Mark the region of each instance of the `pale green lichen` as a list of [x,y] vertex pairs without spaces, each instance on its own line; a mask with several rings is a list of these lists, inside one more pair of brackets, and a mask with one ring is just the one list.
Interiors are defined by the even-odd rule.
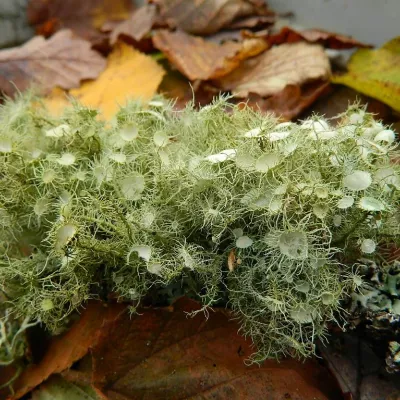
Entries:
[[[341,301],[356,288],[351,256],[362,251],[373,254],[375,243],[398,240],[400,165],[390,163],[399,154],[389,130],[373,120],[372,116],[354,106],[341,116],[341,124],[335,128],[322,118],[314,118],[299,124],[282,122],[247,108],[232,105],[222,98],[196,112],[191,105],[178,113],[164,99],[154,99],[153,106],[132,102],[120,110],[112,122],[106,125],[97,118],[97,112],[75,103],[61,118],[53,117],[27,96],[7,103],[0,109],[0,216],[1,234],[0,285],[15,316],[42,320],[52,331],[62,324],[68,314],[90,297],[101,297],[112,291],[135,305],[148,292],[171,296],[172,288],[184,286],[207,306],[227,303],[242,322],[242,333],[250,336],[257,347],[253,361],[285,355],[307,356],[313,353],[315,338],[325,336],[328,321],[340,321]],[[232,249],[236,249],[236,262],[229,270],[226,261]]]

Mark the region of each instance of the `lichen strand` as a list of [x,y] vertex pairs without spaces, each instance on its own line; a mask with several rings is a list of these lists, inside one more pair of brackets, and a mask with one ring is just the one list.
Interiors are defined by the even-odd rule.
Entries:
[[222,98],[196,112],[191,105],[178,113],[164,99],[162,108],[133,102],[122,108],[111,123],[105,124],[97,119],[97,112],[75,103],[60,119],[49,115],[36,99],[25,96],[1,106],[0,141],[0,212],[1,238],[0,283],[13,315],[42,321],[55,331],[71,312],[89,298],[113,292],[136,305],[149,290],[167,293],[170,287],[187,281],[205,306],[227,303],[241,320],[243,334],[250,335],[256,345],[255,361],[283,355],[308,356],[314,352],[314,339],[325,336],[328,321],[340,322],[341,301],[357,287],[352,262],[362,252],[373,258],[376,245],[384,241],[396,241],[399,234],[399,207],[400,166],[390,160],[399,157],[397,146],[386,128],[355,106],[339,117],[341,122],[335,129],[325,120],[315,117],[300,124],[284,123],[246,108],[232,105]]

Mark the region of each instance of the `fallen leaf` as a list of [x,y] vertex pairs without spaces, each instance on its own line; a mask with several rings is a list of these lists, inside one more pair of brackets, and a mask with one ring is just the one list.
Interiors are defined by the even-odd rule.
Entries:
[[101,331],[106,325],[118,317],[124,308],[121,304],[108,307],[99,302],[89,302],[80,319],[64,334],[53,338],[42,360],[37,364],[31,364],[25,369],[15,382],[13,386],[15,393],[7,398],[10,400],[18,399],[33,389],[44,381],[52,374],[59,373],[68,368],[76,361],[83,357],[92,346],[95,345]]
[[160,19],[164,22],[171,28],[177,28],[189,33],[201,35],[206,35],[214,33],[229,25],[237,18],[256,15],[274,15],[268,8],[265,2],[260,0],[199,0],[195,1],[177,0],[152,0],[159,6],[160,12]]
[[244,38],[242,34],[243,30],[224,30],[208,36],[207,37],[207,41],[219,44],[221,44],[224,42],[230,41],[239,42],[243,41]]
[[325,95],[319,99],[307,110],[306,114],[302,115],[302,119],[310,118],[313,114],[324,115],[326,119],[331,119],[330,123],[334,125],[341,120],[335,117],[346,112],[350,104],[359,103],[361,107],[366,107],[367,112],[372,113],[376,120],[383,120],[384,124],[390,125],[393,121],[394,117],[392,113],[392,109],[388,106],[379,101],[363,95],[353,89],[339,85],[331,85],[331,90],[326,97]]
[[191,85],[187,78],[177,71],[170,68],[165,64],[166,73],[158,89],[158,92],[167,98],[174,100],[174,108],[178,110],[185,108],[188,102],[193,101],[195,106],[204,106],[210,103],[217,94],[207,90],[203,82],[199,85]]
[[43,33],[44,27],[46,27],[46,34],[50,35],[58,30],[66,28],[70,29],[78,35],[95,44],[107,37],[102,33],[99,30],[104,23],[109,20],[123,20],[129,17],[132,6],[131,1],[127,0],[58,0],[30,0],[28,5],[27,12],[29,23],[35,26],[37,32]]
[[12,365],[6,366],[0,366],[0,398],[4,398],[11,392],[12,388],[12,384],[17,378],[23,370],[23,363],[13,363]]
[[273,113],[282,120],[288,121],[296,117],[306,109],[318,98],[329,92],[329,82],[319,80],[302,86],[296,85],[288,85],[278,93],[272,96],[266,98],[250,93],[246,103],[248,106],[266,113]]
[[308,82],[318,80],[327,80],[330,75],[330,67],[329,60],[322,47],[318,45],[313,45],[302,42],[290,44],[284,44],[274,47],[260,55],[244,61],[236,70],[216,81],[216,85],[224,90],[230,90],[236,97],[247,97],[250,93],[254,93],[264,97],[274,95],[280,92],[288,85],[301,85]]
[[202,312],[191,318],[184,313],[199,309],[199,304],[184,298],[179,300],[172,307],[161,309],[142,309],[139,315],[130,316],[126,314],[122,315],[118,321],[103,332],[102,338],[93,350],[93,384],[108,400],[135,399],[149,400],[192,399],[269,399],[316,400],[340,398],[337,389],[326,370],[311,360],[303,363],[289,359],[278,362],[270,360],[260,365],[245,366],[244,362],[253,351],[250,342],[237,334],[238,326],[224,310],[214,310],[207,319]]
[[350,87],[366,95],[377,99],[387,104],[397,111],[400,112],[400,36],[386,43],[382,48],[376,50],[364,49],[359,49],[351,58],[348,64],[348,72],[341,75],[336,75],[331,78],[334,83],[340,83]]
[[22,46],[0,51],[0,90],[8,95],[12,95],[18,90],[24,90],[33,84],[46,91],[57,86],[67,89],[79,86],[81,79],[95,79],[106,66],[106,61],[101,55],[91,49],[90,43],[80,38],[74,37],[72,32],[68,30],[59,32],[46,41],[43,37],[35,37]]
[[70,94],[75,97],[85,105],[100,109],[104,117],[108,119],[114,115],[121,105],[125,104],[127,99],[132,98],[148,100],[155,94],[164,74],[163,68],[155,61],[150,57],[143,54],[123,43],[120,43],[114,47],[113,52],[109,55],[107,69],[94,81],[85,83],[79,88],[70,91]]
[[149,33],[156,19],[157,14],[156,11],[156,5],[149,4],[145,5],[134,12],[128,20],[122,22],[115,27],[112,31],[110,37],[110,43],[115,44],[119,37],[122,36],[132,38],[136,41],[140,41],[145,35]]
[[205,80],[217,78],[226,75],[237,67],[242,60],[256,55],[264,51],[267,47],[266,42],[262,39],[249,39],[239,43],[229,41],[219,45],[215,43],[207,41],[200,37],[190,35],[184,32],[179,31],[175,32],[170,32],[166,30],[158,30],[153,38],[154,46],[164,53],[172,64],[176,66],[179,71],[192,80]]
[[231,23],[228,27],[230,29],[264,29],[269,27],[275,23],[276,19],[275,15],[257,15],[255,16],[249,16],[238,20]]
[[60,376],[53,376],[36,390],[32,394],[32,400],[98,400],[99,398],[95,391],[89,386],[83,385],[79,385],[69,382],[65,380]]
[[336,49],[348,49],[356,47],[372,47],[371,45],[365,44],[358,41],[349,36],[339,34],[319,29],[310,29],[298,31],[290,27],[283,27],[280,32],[270,35],[266,38],[271,45],[275,45],[285,43],[293,43],[301,41],[307,41],[307,42],[320,44],[327,48]]
[[[118,110],[120,105],[125,104],[127,99],[133,98],[138,99],[148,100],[155,94],[164,74],[163,68],[149,56],[143,54],[123,43],[118,43],[108,57],[107,69],[94,81],[87,82],[83,83],[81,87],[77,89],[70,90],[69,94],[77,99],[84,105],[90,107],[99,109],[105,119],[110,119]],[[53,91],[45,105],[57,115],[60,110],[69,105],[65,93],[58,91]]]

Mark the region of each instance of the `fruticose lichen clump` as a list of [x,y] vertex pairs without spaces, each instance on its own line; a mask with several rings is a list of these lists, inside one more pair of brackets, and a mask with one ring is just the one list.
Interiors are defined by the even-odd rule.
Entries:
[[400,171],[395,133],[356,106],[339,116],[337,126],[318,116],[299,123],[283,122],[240,105],[232,105],[222,98],[196,112],[191,104],[183,111],[174,111],[172,104],[161,98],[148,103],[130,102],[108,123],[101,122],[96,111],[75,103],[60,117],[51,116],[39,103],[26,96],[6,103],[0,109],[0,210],[1,240],[0,283],[12,315],[42,321],[53,332],[63,323],[68,315],[90,297],[106,298],[109,293],[114,293],[135,305],[148,293],[172,293],[167,288],[183,286],[206,306],[227,304],[241,321],[243,334],[250,336],[256,345],[255,361],[284,355],[307,356],[313,353],[315,338],[324,336],[329,321],[341,323],[341,302],[361,283],[352,262],[361,254],[373,258],[382,241],[396,242],[399,236],[399,205]]

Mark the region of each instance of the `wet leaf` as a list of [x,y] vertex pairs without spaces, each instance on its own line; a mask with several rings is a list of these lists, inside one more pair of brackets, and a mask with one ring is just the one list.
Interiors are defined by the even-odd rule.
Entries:
[[269,399],[273,400],[290,399],[334,399],[338,393],[326,370],[320,368],[312,361],[301,363],[289,359],[278,362],[270,360],[261,365],[245,366],[244,361],[253,351],[249,342],[237,334],[238,326],[224,310],[211,311],[208,320],[202,312],[191,318],[184,311],[189,312],[200,308],[197,304],[187,299],[180,299],[175,305],[165,309],[144,309],[136,316],[123,315],[114,325],[103,331],[102,339],[93,350],[93,385],[110,400],[125,399],[162,400],[175,399]]
[[310,43],[315,43],[323,45],[325,47],[333,49],[347,49],[357,47],[373,47],[371,46],[360,42],[349,36],[344,35],[319,29],[310,29],[298,31],[290,27],[283,27],[280,32],[268,36],[267,39],[271,45],[276,44],[289,43],[293,43],[301,41],[306,41]]
[[38,33],[43,34],[50,35],[58,30],[67,28],[72,30],[76,34],[94,44],[103,40],[106,36],[98,30],[107,20],[122,20],[128,18],[133,4],[128,0],[67,0],[54,0],[50,1],[46,0],[30,0],[27,11],[29,22],[34,25]]
[[156,7],[151,4],[142,7],[137,10],[132,14],[128,20],[122,22],[115,27],[112,31],[110,38],[110,43],[115,44],[119,37],[123,36],[134,39],[135,41],[139,41],[145,36],[149,33],[156,19]]
[[[127,99],[132,98],[147,100],[151,98],[155,93],[161,81],[164,74],[163,68],[155,61],[150,57],[143,54],[123,43],[119,43],[114,48],[113,52],[109,55],[107,68],[95,81],[85,82],[80,88],[69,91],[69,94],[76,98],[84,105],[100,109],[104,118],[109,119],[114,115],[121,105],[125,104]],[[61,110],[70,103],[66,101],[65,93],[58,91],[52,93],[52,95],[46,103],[50,110],[54,111]]]
[[358,50],[351,58],[348,64],[348,72],[342,75],[335,75],[332,80],[335,83],[340,83],[350,87],[364,94],[377,99],[387,104],[397,111],[400,111],[400,36],[389,41],[381,48],[376,50],[362,49]]
[[284,120],[290,120],[296,117],[306,109],[318,98],[329,92],[329,82],[323,81],[315,81],[315,82],[301,86],[297,85],[288,85],[280,92],[272,96],[265,98],[255,94],[250,93],[248,100],[246,102],[248,106],[268,113],[272,113]]
[[167,24],[171,28],[177,28],[192,34],[207,35],[216,32],[229,25],[237,18],[258,15],[274,15],[267,7],[266,3],[260,0],[199,0],[195,1],[177,0],[153,0],[153,2],[159,5],[160,11],[160,20]]
[[174,32],[170,32],[166,30],[158,30],[153,38],[154,46],[163,52],[171,62],[181,72],[191,80],[205,80],[217,78],[226,75],[237,67],[243,59],[257,55],[267,48],[266,42],[262,39],[251,39],[245,40],[241,43],[231,42],[226,42],[220,45],[207,41],[200,37],[193,36],[180,31]]
[[42,37],[35,37],[22,46],[0,51],[0,90],[9,95],[15,94],[16,90],[24,90],[33,84],[46,91],[58,86],[67,89],[79,86],[81,79],[95,79],[106,66],[106,61],[101,55],[92,50],[89,42],[73,36],[72,32],[68,30],[59,32],[47,41]]
[[236,97],[246,97],[251,93],[257,94],[261,96],[269,96],[277,94],[284,90],[287,85],[300,85],[317,80],[327,80],[330,75],[330,66],[328,57],[321,46],[300,42],[291,44],[282,44],[271,49],[258,56],[245,61],[234,71],[230,74],[216,81],[217,86],[225,90],[230,90]]
[[99,302],[90,302],[82,313],[81,318],[64,334],[53,338],[42,360],[37,364],[29,365],[23,372],[15,382],[14,386],[15,394],[9,397],[10,400],[14,399],[18,399],[33,389],[47,379],[51,374],[58,373],[70,367],[76,361],[83,357],[87,352],[97,341],[101,330],[121,313],[123,306],[118,304],[108,308]]
[[95,391],[89,386],[83,385],[77,385],[73,383],[66,381],[61,377],[56,375],[53,376],[36,390],[32,393],[32,400],[98,400],[99,398]]

